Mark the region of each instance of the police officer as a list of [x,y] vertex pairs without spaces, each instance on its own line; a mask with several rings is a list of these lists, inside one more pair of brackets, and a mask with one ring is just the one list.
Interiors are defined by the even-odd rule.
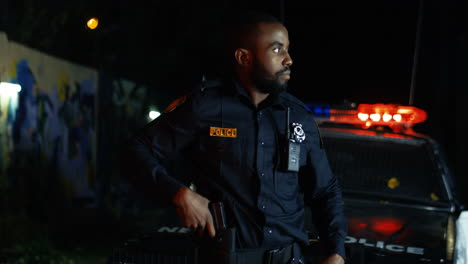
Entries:
[[[330,169],[317,126],[307,108],[302,102],[285,91],[291,75],[292,58],[290,57],[288,32],[284,25],[274,17],[265,14],[249,13],[230,27],[230,42],[229,55],[233,65],[232,78],[204,82],[190,95],[180,98],[161,116],[146,126],[130,143],[128,153],[132,159],[135,171],[131,178],[145,184],[154,198],[174,205],[184,226],[206,231],[213,238],[216,234],[209,208],[210,200],[223,202],[228,226],[236,229],[235,247],[240,252],[239,263],[303,263],[297,244],[308,244],[308,237],[304,230],[304,204],[311,206],[313,219],[324,247],[322,263],[344,263],[344,241],[346,230],[346,221],[343,213],[341,192],[336,179]],[[179,153],[188,158],[184,162],[192,164],[191,175],[196,191],[188,187],[186,183],[172,175],[168,165]],[[252,253],[241,260],[243,252]]]

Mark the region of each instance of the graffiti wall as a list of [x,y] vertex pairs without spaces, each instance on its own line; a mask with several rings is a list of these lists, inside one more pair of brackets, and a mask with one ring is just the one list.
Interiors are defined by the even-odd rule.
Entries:
[[31,186],[26,188],[17,188],[20,191],[28,192],[27,188],[48,188],[60,185],[67,197],[93,199],[96,195],[95,179],[96,149],[96,110],[95,103],[98,79],[98,74],[95,70],[65,61],[26,47],[8,40],[6,35],[0,31],[0,81],[18,84],[22,87],[20,92],[0,90],[0,189],[13,188],[17,186]]
[[98,138],[99,138],[97,146],[98,150],[97,161],[98,166],[97,171],[98,178],[97,183],[98,207],[108,209],[112,215],[118,217],[122,214],[128,211],[134,211],[133,206],[133,200],[129,198],[127,184],[121,177],[122,160],[120,156],[123,144],[137,129],[142,127],[149,121],[148,116],[148,92],[146,87],[127,80],[118,78],[103,73],[99,73],[99,92],[98,101],[99,109],[97,117],[99,121]]

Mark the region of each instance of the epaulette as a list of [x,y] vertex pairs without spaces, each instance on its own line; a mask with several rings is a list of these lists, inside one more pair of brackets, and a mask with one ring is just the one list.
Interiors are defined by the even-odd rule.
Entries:
[[222,84],[222,82],[218,80],[203,80],[200,87],[200,91],[203,92],[207,89],[218,87]]

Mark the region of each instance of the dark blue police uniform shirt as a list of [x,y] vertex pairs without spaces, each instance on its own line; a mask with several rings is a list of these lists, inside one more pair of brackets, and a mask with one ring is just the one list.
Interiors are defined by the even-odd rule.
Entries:
[[[235,81],[217,83],[198,89],[181,104],[171,111],[162,115],[146,126],[130,145],[130,156],[134,158],[139,174],[132,177],[143,177],[155,199],[170,201],[181,187],[187,186],[183,182],[169,174],[167,168],[168,161],[172,160],[181,152],[192,165],[191,170],[193,181],[197,188],[197,192],[212,201],[220,201],[224,202],[228,225],[237,229],[237,248],[259,248],[272,249],[294,242],[309,243],[304,228],[304,202],[311,207],[313,219],[320,236],[329,253],[337,253],[345,257],[344,242],[346,231],[346,220],[343,213],[341,192],[337,181],[330,169],[325,151],[321,147],[321,140],[317,125],[303,103],[288,93],[283,92],[275,96],[271,95],[256,108],[246,90]],[[289,106],[290,112],[290,123],[301,123],[306,135],[305,141],[301,143],[300,173],[283,171],[280,166],[280,142],[284,137],[286,126],[286,110]],[[234,128],[236,137],[210,136],[210,128]]]

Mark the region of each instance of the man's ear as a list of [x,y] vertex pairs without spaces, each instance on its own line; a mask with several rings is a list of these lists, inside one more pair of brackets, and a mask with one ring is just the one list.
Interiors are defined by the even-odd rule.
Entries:
[[239,48],[235,50],[235,59],[237,64],[241,66],[243,65],[247,65],[251,63],[251,54],[249,50],[241,48]]

